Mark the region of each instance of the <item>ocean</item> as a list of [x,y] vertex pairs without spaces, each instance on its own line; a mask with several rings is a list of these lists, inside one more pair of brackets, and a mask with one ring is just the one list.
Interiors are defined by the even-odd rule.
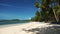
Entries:
[[25,24],[26,23],[30,23],[28,22],[0,22],[0,28],[8,27],[13,26]]
[[22,22],[0,22],[0,25],[4,25],[13,24],[18,24],[27,23],[29,22],[25,22],[21,21]]

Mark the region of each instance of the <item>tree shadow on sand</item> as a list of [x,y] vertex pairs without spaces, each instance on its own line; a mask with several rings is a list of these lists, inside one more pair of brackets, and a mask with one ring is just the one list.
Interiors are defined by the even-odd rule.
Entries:
[[28,33],[30,32],[33,32],[35,34],[60,34],[60,26],[51,26],[51,27],[39,28],[34,28],[27,30],[23,30]]

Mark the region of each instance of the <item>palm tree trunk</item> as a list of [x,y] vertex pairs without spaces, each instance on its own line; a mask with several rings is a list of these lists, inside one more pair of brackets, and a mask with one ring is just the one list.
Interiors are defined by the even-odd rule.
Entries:
[[55,12],[55,9],[53,9],[54,16],[57,22],[59,21],[59,20]]

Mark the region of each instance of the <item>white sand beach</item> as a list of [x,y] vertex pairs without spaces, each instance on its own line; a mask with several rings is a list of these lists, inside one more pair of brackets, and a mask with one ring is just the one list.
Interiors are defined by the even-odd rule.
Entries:
[[42,23],[38,22],[31,22],[29,23],[22,24],[18,24],[12,25],[14,24],[7,26],[9,25],[5,25],[8,27],[0,27],[0,34],[31,34],[33,33],[28,33],[22,30],[24,29],[29,30],[27,29],[38,28],[36,27],[41,28],[52,26],[54,25],[49,25],[49,23],[45,23],[41,22]]

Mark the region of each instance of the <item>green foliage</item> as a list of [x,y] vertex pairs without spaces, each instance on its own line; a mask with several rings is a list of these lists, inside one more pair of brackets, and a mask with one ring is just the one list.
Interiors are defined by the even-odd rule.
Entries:
[[42,5],[38,2],[35,2],[35,7],[40,8],[41,6]]
[[42,17],[39,11],[36,11],[35,15],[36,13],[35,17],[34,17],[30,20],[35,21],[42,21]]
[[35,16],[40,16],[40,12],[38,11],[37,10],[35,14],[37,15]]
[[[58,19],[60,20],[60,0],[39,0],[42,1],[42,3],[39,2],[39,1],[37,1],[35,2],[35,7],[37,7],[37,8],[41,8],[42,10],[41,11],[37,11],[35,17],[32,18],[32,20],[34,20],[34,21],[47,21],[47,22],[50,21],[53,22],[53,21],[57,21],[58,22]],[[57,2],[59,4],[55,5],[55,3],[54,2]],[[52,3],[54,3],[54,6],[52,6]],[[51,4],[51,7],[49,6]],[[59,17],[59,18],[58,18]]]
[[60,15],[60,8],[57,12],[56,10],[56,14],[59,15]]

